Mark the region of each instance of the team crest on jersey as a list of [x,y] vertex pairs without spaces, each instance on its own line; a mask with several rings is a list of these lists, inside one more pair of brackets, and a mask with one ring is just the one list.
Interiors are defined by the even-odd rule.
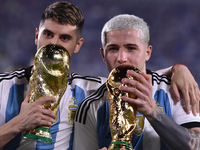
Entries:
[[142,115],[137,115],[136,118],[136,127],[133,133],[137,135],[139,135],[143,132],[144,126],[144,120]]
[[69,111],[68,116],[69,123],[73,125],[74,121],[75,114],[78,107],[78,105],[74,104],[73,105],[73,101],[76,101],[74,96],[73,98],[72,96],[72,100],[70,100],[70,103],[72,103],[72,105],[69,105],[68,108]]

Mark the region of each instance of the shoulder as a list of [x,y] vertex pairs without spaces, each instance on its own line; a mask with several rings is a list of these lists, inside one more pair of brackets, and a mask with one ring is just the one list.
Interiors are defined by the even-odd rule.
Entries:
[[77,110],[75,118],[75,122],[77,122],[85,124],[86,120],[87,117],[90,112],[93,114],[95,114],[99,107],[100,109],[101,105],[105,103],[106,99],[107,91],[106,85],[105,83],[100,87],[93,93],[89,96],[84,99],[79,106]]
[[29,68],[23,68],[17,69],[13,71],[10,72],[0,73],[0,82],[6,81],[13,80],[23,79],[24,78],[28,80],[30,76],[30,73],[31,67],[27,67]]
[[105,77],[95,76],[84,76],[74,73],[72,73],[68,75],[68,80],[69,84],[73,84],[71,83],[78,81],[76,82],[81,82],[79,81],[84,82],[92,82],[102,84],[106,81],[106,78]]
[[101,85],[105,83],[107,79],[103,77],[95,76],[82,76],[78,74],[74,73],[73,73],[68,76],[68,84],[72,89],[76,89],[74,88],[79,87],[85,91],[86,96],[89,95],[97,90]]
[[171,79],[167,76],[164,74],[155,72],[147,69],[147,74],[151,74],[152,76],[152,83],[153,85],[158,84],[158,85],[162,84],[171,85]]

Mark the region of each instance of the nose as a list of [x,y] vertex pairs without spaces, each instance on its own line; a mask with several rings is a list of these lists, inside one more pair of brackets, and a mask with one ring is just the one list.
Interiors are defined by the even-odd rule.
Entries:
[[117,59],[118,63],[122,64],[126,62],[127,62],[127,60],[128,54],[122,49],[120,49],[118,55]]
[[59,38],[55,36],[51,39],[51,44],[56,44],[54,45],[59,44]]

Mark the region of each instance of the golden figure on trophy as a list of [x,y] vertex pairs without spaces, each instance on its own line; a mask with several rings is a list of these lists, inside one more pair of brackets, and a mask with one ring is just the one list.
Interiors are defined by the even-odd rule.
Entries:
[[127,75],[127,70],[132,70],[140,74],[140,70],[132,66],[125,65],[121,65],[113,69],[109,75],[106,85],[108,90],[107,98],[110,102],[110,117],[109,121],[111,132],[112,140],[110,145],[108,149],[111,150],[113,149],[118,150],[123,147],[128,150],[132,150],[133,148],[131,142],[132,138],[132,134],[136,127],[136,116],[137,112],[134,105],[130,105],[129,103],[124,101],[121,97],[125,95],[125,96],[133,98],[136,98],[136,96],[132,94],[120,91],[119,88],[121,86],[127,86],[129,85],[124,85],[121,81],[121,79],[126,78],[134,79],[132,78],[134,77]]
[[[63,47],[58,45],[50,44],[49,45],[45,45],[38,50],[35,56],[34,61],[34,67],[32,71],[32,75],[30,79],[29,84],[31,92],[31,97],[30,95],[29,103],[31,103],[35,101],[43,96],[51,96],[55,98],[56,102],[53,103],[47,102],[43,104],[43,109],[48,109],[52,110],[57,116],[58,110],[58,109],[61,98],[65,91],[67,87],[67,82],[68,78],[67,77],[69,69],[70,60],[70,56],[67,50]],[[25,132],[22,137],[26,139],[31,139],[40,141],[45,142],[51,144],[53,143],[50,131],[50,127],[44,126],[40,127],[37,127],[34,129]],[[57,120],[56,118],[55,123]]]

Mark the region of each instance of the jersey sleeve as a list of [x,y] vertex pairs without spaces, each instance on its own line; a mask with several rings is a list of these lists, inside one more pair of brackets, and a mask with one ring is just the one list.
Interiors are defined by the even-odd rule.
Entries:
[[[90,105],[90,107],[87,112],[87,115],[82,115],[79,119],[75,120],[74,125],[74,135],[73,146],[73,150],[98,150],[99,148],[98,138],[96,128],[96,116],[95,118],[96,113],[93,111],[95,110],[93,106],[94,105]],[[81,112],[79,112],[82,114],[85,114]]]
[[185,103],[184,105],[184,101],[183,99],[179,102],[177,102],[173,101],[174,105],[173,106],[172,112],[173,116],[172,114],[173,119],[176,123],[180,125],[183,124],[193,122],[199,122],[200,124],[200,118],[199,114],[196,116],[193,115],[192,112],[189,114],[188,114],[184,111]]

